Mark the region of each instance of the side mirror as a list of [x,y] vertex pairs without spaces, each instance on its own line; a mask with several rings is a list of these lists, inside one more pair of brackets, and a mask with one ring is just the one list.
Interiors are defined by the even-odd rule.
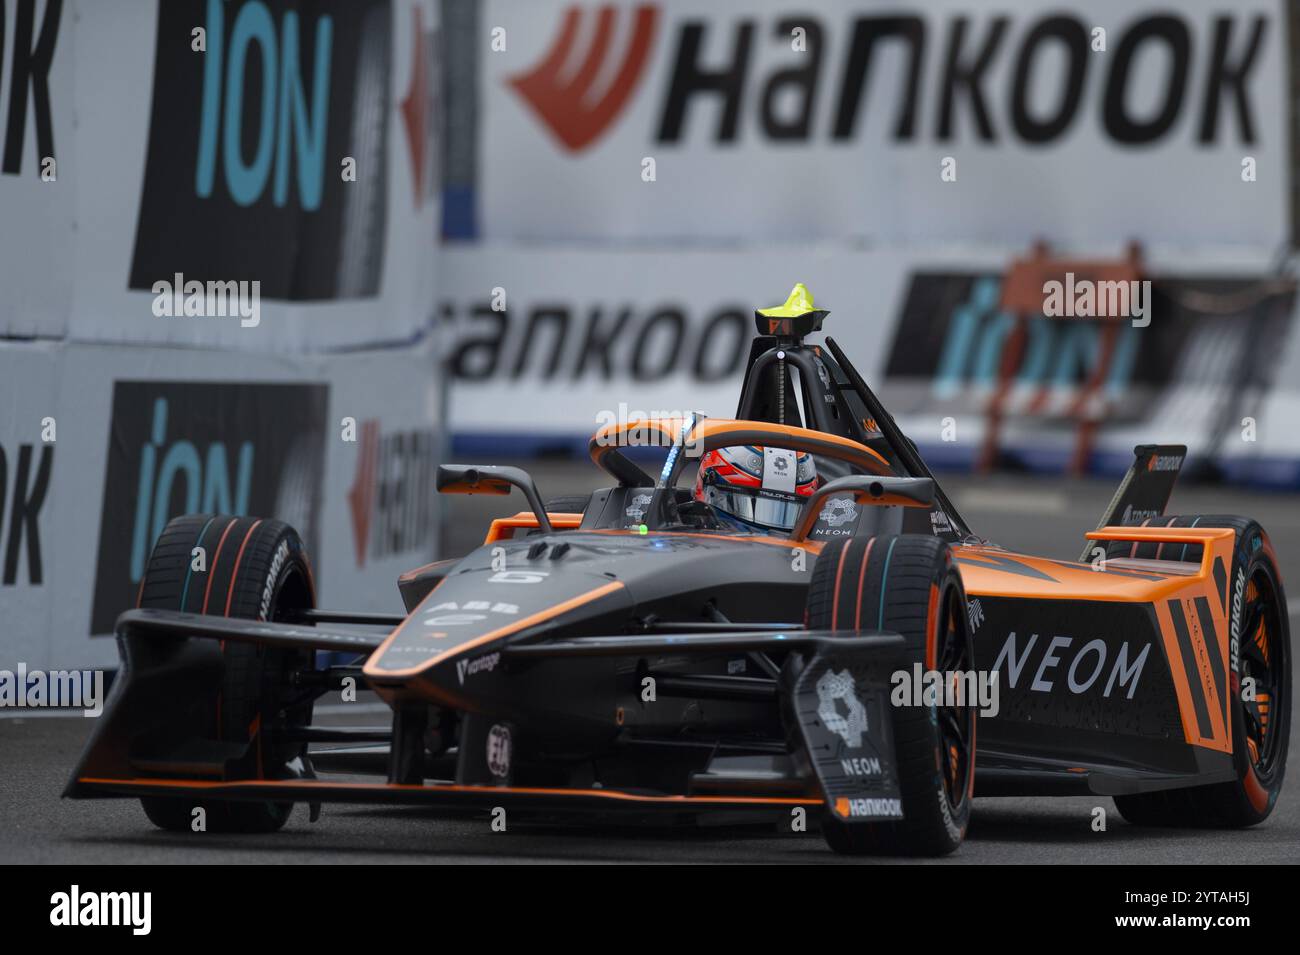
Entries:
[[544,533],[553,533],[553,528],[546,513],[535,481],[528,472],[520,468],[505,466],[481,466],[446,464],[437,468],[435,482],[438,493],[508,495],[512,486],[521,490],[538,521],[539,527]]
[[827,499],[851,493],[856,502],[874,505],[888,505],[930,508],[935,498],[935,482],[930,478],[915,478],[851,475],[830,481],[816,490],[804,506],[791,539],[797,542],[805,540],[816,524],[820,509]]

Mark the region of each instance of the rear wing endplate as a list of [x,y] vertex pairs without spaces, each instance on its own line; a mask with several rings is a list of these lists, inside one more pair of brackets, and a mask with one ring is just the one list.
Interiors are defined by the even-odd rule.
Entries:
[[[1184,445],[1153,445],[1138,445],[1134,449],[1135,460],[1125,475],[1097,525],[1097,529],[1124,526],[1140,526],[1163,514],[1170,498],[1180,470],[1185,460],[1187,449]],[[1079,561],[1085,563],[1090,560],[1095,545],[1090,541],[1086,541]]]

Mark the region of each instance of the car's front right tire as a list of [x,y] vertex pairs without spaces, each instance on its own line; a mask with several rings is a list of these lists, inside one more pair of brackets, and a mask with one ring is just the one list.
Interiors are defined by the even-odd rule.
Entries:
[[[924,535],[882,535],[873,538],[831,542],[825,546],[815,566],[807,602],[807,627],[814,630],[894,631],[905,639],[903,667],[909,670],[918,662],[925,671],[972,672],[974,656],[962,581],[946,542]],[[833,850],[847,854],[943,855],[955,851],[964,839],[970,817],[975,758],[975,707],[945,705],[892,707],[895,747],[904,818],[900,823],[846,823],[827,810],[822,817],[822,833]]]

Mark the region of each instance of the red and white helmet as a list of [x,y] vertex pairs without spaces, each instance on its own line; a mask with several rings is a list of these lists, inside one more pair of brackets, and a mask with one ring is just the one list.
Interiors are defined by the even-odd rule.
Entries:
[[806,498],[816,489],[819,481],[811,454],[778,448],[749,446],[735,446],[708,452],[701,461],[694,491],[695,499],[709,505],[719,514],[732,519],[746,529],[791,531]]

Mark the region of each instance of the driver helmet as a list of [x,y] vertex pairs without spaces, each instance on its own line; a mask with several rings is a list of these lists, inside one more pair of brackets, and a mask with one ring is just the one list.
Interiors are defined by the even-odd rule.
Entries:
[[809,453],[769,447],[737,446],[710,451],[701,459],[694,491],[695,499],[711,506],[721,519],[745,531],[791,531],[805,501],[817,487],[818,481],[813,457]]

